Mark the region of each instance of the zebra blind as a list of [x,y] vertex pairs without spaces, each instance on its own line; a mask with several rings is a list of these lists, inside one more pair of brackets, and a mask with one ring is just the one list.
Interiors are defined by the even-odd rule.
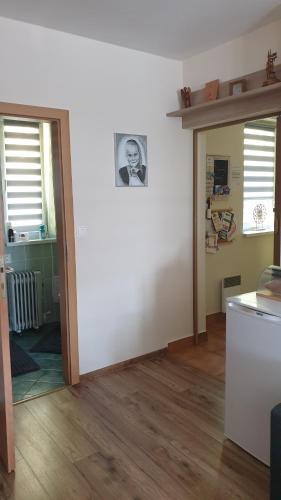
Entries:
[[[244,168],[243,191],[243,232],[256,232],[269,231],[273,230],[274,220],[274,213],[273,215],[275,192],[275,184],[274,180],[275,172],[275,119],[269,119],[258,122],[258,121],[246,123],[244,127]],[[257,221],[257,212],[259,216]]]
[[12,223],[12,226],[18,230],[29,230],[42,223],[43,219],[42,169],[41,152],[40,125],[38,122],[32,122],[9,120],[5,119],[3,124],[4,134],[4,170],[6,193],[6,220]]

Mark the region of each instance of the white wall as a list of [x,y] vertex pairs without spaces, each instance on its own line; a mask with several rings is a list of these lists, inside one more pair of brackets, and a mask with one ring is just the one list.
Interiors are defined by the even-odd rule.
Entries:
[[185,85],[190,85],[194,91],[204,86],[206,82],[218,78],[222,81],[226,81],[265,68],[268,48],[278,52],[279,59],[276,61],[279,65],[281,61],[281,19],[275,22],[262,27],[244,36],[204,52],[186,60],[183,65],[183,73]]
[[[180,121],[166,118],[165,113],[178,106],[176,92],[182,85],[182,64],[178,62],[43,28],[0,18],[0,43],[3,48],[1,58],[1,101],[70,109],[70,119],[75,221],[76,230],[80,225],[88,227],[87,239],[76,239],[77,261],[79,339],[81,373],[89,371],[164,347],[168,342],[192,334],[192,295],[191,164],[185,160],[191,156],[191,133],[182,130]],[[148,135],[149,188],[114,188],[114,132],[124,132]]]

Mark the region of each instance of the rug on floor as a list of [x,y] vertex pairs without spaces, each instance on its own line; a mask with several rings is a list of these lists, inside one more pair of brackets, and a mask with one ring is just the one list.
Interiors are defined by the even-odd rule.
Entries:
[[19,346],[17,344],[14,340],[10,338],[10,347],[11,367],[12,377],[18,376],[27,373],[35,371],[40,370],[40,366]]
[[61,338],[60,323],[60,322],[47,324],[40,328],[41,337],[37,343],[31,348],[29,352],[34,352],[61,354]]

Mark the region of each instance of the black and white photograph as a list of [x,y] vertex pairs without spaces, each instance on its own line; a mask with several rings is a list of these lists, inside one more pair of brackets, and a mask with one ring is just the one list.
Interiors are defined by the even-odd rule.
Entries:
[[148,185],[147,164],[147,136],[141,135],[135,135],[119,133],[114,133],[115,145],[115,185],[118,187],[144,187]]

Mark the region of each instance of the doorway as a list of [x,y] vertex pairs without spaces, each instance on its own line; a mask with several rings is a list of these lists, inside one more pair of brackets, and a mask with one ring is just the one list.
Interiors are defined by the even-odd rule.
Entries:
[[275,150],[276,118],[272,117],[221,127],[204,132],[206,149],[205,170],[206,174],[205,201],[206,205],[205,218],[206,243],[205,262],[205,303],[206,329],[212,331],[217,323],[219,330],[224,320],[226,297],[252,292],[257,289],[260,276],[265,268],[273,264],[274,258],[274,217],[275,195]]
[[[1,285],[0,308],[0,383],[1,395],[0,418],[0,455],[8,472],[15,469],[15,460],[13,428],[12,384],[9,333],[16,324],[11,321],[19,319],[11,317],[11,286],[6,268],[10,268],[11,274],[16,272],[13,266],[16,262],[12,255],[19,247],[25,256],[24,268],[32,267],[33,275],[26,278],[34,280],[33,287],[40,291],[40,276],[37,284],[34,278],[36,272],[40,275],[49,291],[42,299],[42,308],[40,316],[40,306],[37,302],[37,315],[34,320],[29,310],[26,318],[36,321],[32,326],[34,336],[42,327],[53,330],[54,325],[60,326],[62,370],[63,383],[73,385],[79,382],[77,327],[76,284],[74,234],[70,155],[69,122],[68,112],[64,110],[0,103],[0,114],[7,126],[14,126],[16,121],[33,123],[35,129],[46,126],[49,131],[49,142],[51,146],[53,185],[53,215],[55,231],[48,239],[49,221],[42,220],[36,235],[41,208],[38,199],[35,214],[32,196],[26,196],[28,203],[14,203],[17,208],[12,208],[14,198],[25,198],[25,196],[16,196],[15,187],[22,189],[26,185],[35,188],[39,188],[39,179],[34,177],[34,168],[29,169],[23,174],[24,165],[18,165],[18,158],[24,158],[29,168],[33,166],[30,159],[39,157],[31,154],[30,145],[35,146],[33,153],[40,149],[40,145],[31,142],[27,143],[23,131],[5,130],[10,134],[22,134],[16,138],[25,140],[25,144],[16,144],[11,141],[7,141],[6,157],[14,159],[7,163],[13,163],[11,170],[5,171],[5,175],[16,175],[17,177],[5,177],[5,187],[9,185],[8,204],[7,193],[1,192],[0,215],[0,271]],[[21,324],[14,336],[28,334],[28,330]],[[49,338],[46,331],[36,338],[35,345]],[[22,220],[27,221],[34,220],[24,232],[21,224]],[[42,350],[45,346],[28,345],[28,354],[33,349]],[[43,175],[42,184],[51,186],[52,182]],[[21,155],[22,151],[29,151],[29,160],[26,161],[27,154]],[[17,226],[21,235],[13,235]],[[30,141],[37,140],[35,130],[33,138],[29,137]],[[52,331],[54,339],[60,336]],[[37,257],[40,251],[43,262]],[[24,293],[22,283],[19,292]],[[7,226],[7,222],[12,222],[12,227]],[[16,136],[5,137],[15,140]],[[4,158],[1,165],[6,167]],[[48,353],[54,356],[60,353]],[[42,161],[42,150],[39,155]],[[32,190],[38,194],[40,190]],[[14,301],[18,306],[18,298]],[[13,155],[7,153],[12,150]]]
[[[219,133],[220,128],[225,129],[229,126],[236,126],[247,123],[268,120],[276,123],[275,128],[275,192],[273,197],[274,201],[274,215],[271,211],[271,218],[273,222],[273,226],[268,234],[269,239],[271,231],[273,242],[273,251],[270,250],[270,262],[276,265],[280,265],[280,215],[281,211],[280,192],[280,170],[281,150],[280,146],[281,140],[281,117],[274,115],[270,115],[262,116],[258,119],[249,117],[248,120],[239,120],[228,123],[219,124],[203,129],[194,131],[194,215],[195,213],[193,230],[194,234],[194,266],[193,270],[194,296],[193,308],[194,310],[194,335],[195,343],[199,343],[199,337],[201,333],[206,332],[206,297],[205,290],[206,282],[205,249],[206,223],[206,149],[206,139],[205,134],[209,131],[213,131]],[[249,234],[249,239],[254,247],[258,247],[254,242],[259,242],[261,238],[253,238]],[[255,273],[255,280],[259,277]],[[250,158],[250,162],[256,159]],[[263,270],[260,266],[260,273]],[[267,157],[265,161],[271,159]],[[265,240],[265,235],[261,237]],[[238,172],[234,172],[235,176]],[[259,248],[263,246],[259,244]]]
[[60,301],[58,256],[57,248],[56,211],[54,199],[51,129],[49,121],[22,119],[18,117],[2,117],[0,119],[1,156],[2,160],[1,177],[4,223],[5,231],[3,238],[5,245],[4,255],[7,289],[11,366],[13,390],[13,402],[17,403],[64,386],[60,323]]

